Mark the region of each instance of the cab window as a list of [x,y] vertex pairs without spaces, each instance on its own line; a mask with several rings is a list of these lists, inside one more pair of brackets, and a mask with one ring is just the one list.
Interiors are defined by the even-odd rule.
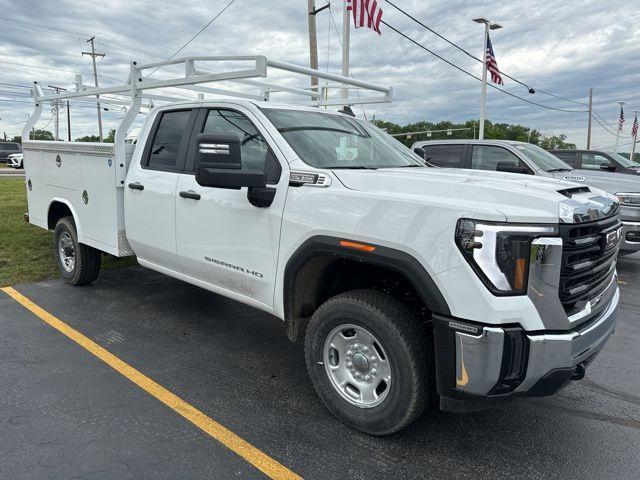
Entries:
[[517,156],[506,149],[501,147],[485,145],[474,145],[472,151],[471,168],[482,170],[497,171],[498,164],[503,163],[511,164],[515,166],[526,167],[526,166]]
[[425,152],[424,159],[430,164],[445,168],[461,168],[462,166],[461,162],[463,149],[463,144],[457,145],[426,145],[422,147]]
[[277,183],[280,176],[280,166],[265,139],[252,122],[243,114],[237,111],[221,109],[211,109],[208,113],[202,133],[229,133],[238,134],[241,139],[242,169],[263,171],[267,176],[267,183]]
[[166,171],[177,171],[181,168],[180,159],[184,160],[184,154],[180,154],[180,149],[188,120],[191,114],[191,110],[182,110],[178,111],[171,111],[162,113],[160,118],[156,122],[155,132],[151,146],[146,154],[146,160],[143,165],[148,169]]
[[614,163],[613,161],[606,157],[600,154],[588,153],[582,153],[581,156],[582,163],[581,168],[583,169],[600,170],[600,165],[606,165]]
[[552,151],[551,153],[573,167],[576,167],[576,156],[575,152]]

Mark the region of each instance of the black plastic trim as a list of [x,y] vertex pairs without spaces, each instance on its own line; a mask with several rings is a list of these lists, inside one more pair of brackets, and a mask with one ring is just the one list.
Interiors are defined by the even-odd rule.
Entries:
[[369,242],[364,242],[375,247],[373,252],[363,252],[340,246],[339,241],[344,240],[354,240],[347,238],[340,238],[328,236],[314,236],[303,243],[289,260],[285,268],[284,294],[285,312],[290,314],[287,304],[293,296],[296,275],[300,268],[310,259],[316,256],[326,254],[388,268],[405,275],[416,289],[430,311],[441,314],[450,315],[450,310],[442,294],[431,277],[419,261],[407,253],[392,248],[376,245]]

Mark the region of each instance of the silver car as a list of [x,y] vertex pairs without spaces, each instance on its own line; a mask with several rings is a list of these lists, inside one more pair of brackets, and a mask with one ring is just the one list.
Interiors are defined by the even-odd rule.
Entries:
[[549,177],[581,183],[606,191],[617,196],[621,205],[621,219],[623,223],[623,236],[620,251],[622,255],[634,253],[640,250],[640,176],[602,171],[584,170],[576,170],[557,157],[537,146],[524,142],[500,140],[455,140],[417,141],[411,148],[431,166],[508,172]]

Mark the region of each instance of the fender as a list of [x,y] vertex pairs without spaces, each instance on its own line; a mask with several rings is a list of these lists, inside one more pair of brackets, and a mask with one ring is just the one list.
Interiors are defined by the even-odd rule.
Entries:
[[73,206],[68,200],[56,197],[54,197],[50,202],[47,208],[47,217],[46,221],[48,227],[48,219],[51,208],[54,203],[60,203],[65,205],[70,210],[75,224],[78,240],[78,242],[83,243],[83,234],[81,225],[78,219],[78,216]]
[[284,307],[288,333],[291,338],[297,338],[298,330],[294,317],[292,301],[295,287],[295,278],[301,267],[311,258],[321,255],[328,255],[358,261],[393,270],[406,276],[431,312],[442,315],[452,315],[444,297],[429,274],[421,263],[408,253],[392,248],[381,246],[366,241],[367,245],[375,247],[374,251],[368,252],[347,248],[340,245],[340,241],[346,239],[328,236],[314,236],[305,241],[295,252],[286,264],[284,275]]

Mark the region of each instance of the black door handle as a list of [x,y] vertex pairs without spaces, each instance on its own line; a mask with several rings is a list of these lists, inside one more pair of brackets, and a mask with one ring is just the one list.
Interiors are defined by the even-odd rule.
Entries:
[[183,198],[196,200],[200,200],[201,196],[201,195],[191,190],[187,191],[181,191],[179,192],[179,196]]
[[141,191],[144,190],[144,186],[141,184],[137,182],[133,183],[129,183],[128,186],[130,189],[139,190]]

